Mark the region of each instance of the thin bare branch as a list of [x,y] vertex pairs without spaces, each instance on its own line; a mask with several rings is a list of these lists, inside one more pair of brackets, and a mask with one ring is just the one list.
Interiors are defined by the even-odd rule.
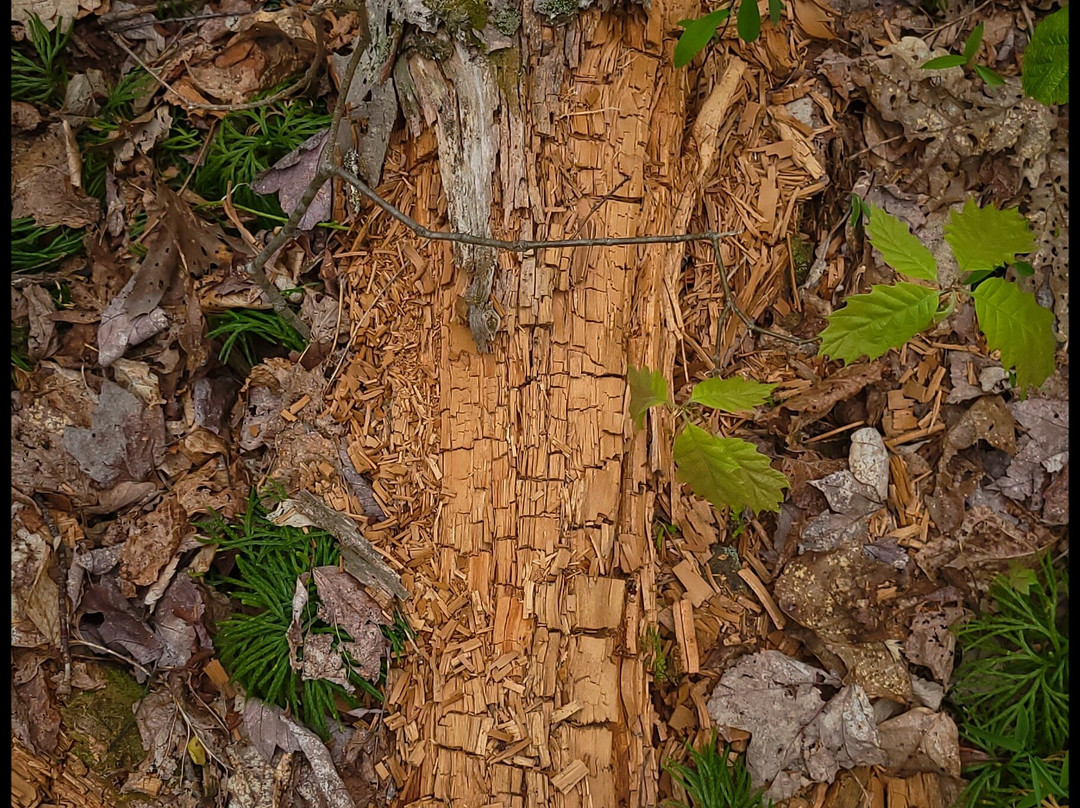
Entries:
[[717,328],[717,341],[714,353],[714,363],[718,371],[720,366],[720,344],[726,319],[729,314],[734,313],[749,331],[798,345],[809,344],[817,341],[813,339],[804,339],[765,328],[756,324],[736,303],[727,278],[725,265],[722,258],[719,242],[719,238],[714,236],[709,239],[713,247],[715,258],[724,296],[724,306],[721,312]]
[[384,211],[422,238],[440,241],[447,241],[487,247],[517,253],[526,253],[547,248],[555,248],[686,243],[694,241],[718,239],[737,235],[739,231],[657,235],[625,237],[576,238],[560,240],[522,240],[510,241],[477,236],[460,232],[432,230],[421,225],[387,201],[352,173],[334,165],[331,172],[352,185]]

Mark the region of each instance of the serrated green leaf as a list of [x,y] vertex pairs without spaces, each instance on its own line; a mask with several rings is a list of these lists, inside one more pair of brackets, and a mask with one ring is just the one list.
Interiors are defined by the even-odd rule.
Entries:
[[964,63],[968,64],[973,60],[977,53],[983,37],[984,29],[984,23],[980,22],[975,27],[967,39],[963,51]]
[[932,254],[917,237],[912,234],[906,225],[896,217],[869,203],[864,203],[869,207],[871,214],[866,226],[866,230],[874,247],[878,249],[887,264],[901,274],[911,278],[933,281],[937,281],[937,264]]
[[989,348],[1001,351],[1002,366],[1007,369],[1016,366],[1017,386],[1023,390],[1030,386],[1039,387],[1054,371],[1056,342],[1053,330],[1054,317],[1051,311],[1039,305],[1034,295],[1021,289],[1015,284],[1000,278],[987,278],[973,293],[978,323],[986,337]]
[[631,416],[637,428],[642,428],[645,411],[656,405],[670,404],[666,379],[659,371],[652,371],[645,367],[638,369],[628,365],[627,378],[631,393],[629,408]]
[[937,307],[938,294],[937,290],[905,282],[892,285],[873,285],[870,294],[848,296],[845,307],[828,316],[829,324],[820,334],[822,341],[818,354],[841,360],[848,364],[865,355],[873,361],[891,348],[898,347],[931,324]]
[[748,43],[756,41],[760,34],[761,23],[760,14],[756,0],[741,0],[737,16],[737,30],[739,38]]
[[1002,86],[1006,81],[995,71],[988,67],[977,64],[973,66],[975,71],[983,80],[989,86]]
[[680,21],[679,25],[685,29],[675,46],[673,61],[675,67],[680,68],[686,65],[699,53],[703,50],[718,28],[729,15],[730,11],[726,8],[714,11],[697,20],[686,20]]
[[966,271],[992,269],[1012,262],[1018,254],[1031,252],[1036,246],[1027,220],[1015,209],[998,210],[992,203],[980,209],[970,197],[961,212],[951,211],[949,219],[944,228],[944,237],[952,249],[960,269]]
[[1068,102],[1069,68],[1069,7],[1065,6],[1058,11],[1048,16],[1037,25],[1024,55],[1022,70],[1022,89],[1027,95],[1044,104],[1063,104]]
[[921,65],[921,69],[942,69],[956,67],[965,65],[966,61],[964,56],[957,54],[949,54],[931,59]]
[[780,20],[784,7],[782,0],[769,0],[768,5],[770,21],[773,26],[777,26]]
[[707,379],[696,385],[691,393],[690,402],[731,413],[748,411],[766,402],[770,394],[777,385],[758,382],[735,376],[726,379],[716,378]]
[[763,511],[777,511],[783,498],[783,489],[790,487],[787,478],[771,467],[769,459],[758,451],[754,445],[741,439],[717,437],[690,423],[676,436],[673,447],[673,456],[679,481],[689,484],[694,493],[706,499],[717,508],[728,508],[737,513],[748,507],[756,513]]

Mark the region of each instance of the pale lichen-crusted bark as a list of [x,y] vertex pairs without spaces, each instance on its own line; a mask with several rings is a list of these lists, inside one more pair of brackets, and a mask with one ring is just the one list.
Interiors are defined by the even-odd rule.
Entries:
[[[436,629],[420,697],[426,699],[409,760],[421,770],[403,795],[406,801],[449,806],[655,806],[658,763],[653,752],[653,719],[638,639],[656,615],[651,498],[646,481],[651,469],[671,466],[663,450],[648,458],[645,433],[633,434],[625,411],[627,362],[671,371],[678,314],[673,297],[682,245],[547,250],[524,258],[500,253],[494,292],[506,314],[492,354],[478,354],[467,327],[453,320],[454,300],[466,291],[467,278],[444,271],[441,310],[444,354],[437,362],[441,400],[442,481],[447,498],[436,526],[436,558],[446,623]],[[670,40],[661,48],[662,34],[692,10],[657,1],[648,12],[586,13],[568,28],[549,28],[526,9],[521,38],[525,74],[518,97],[490,96],[496,77],[461,49],[441,67],[416,56],[410,63],[413,81],[437,130],[442,183],[453,228],[508,238],[565,238],[574,235],[595,203],[629,178],[585,225],[580,236],[627,236],[674,232],[687,224],[696,195],[683,176],[682,133],[685,122],[685,77],[671,67]],[[488,253],[455,247],[455,257],[464,262],[486,262]],[[655,444],[670,446],[670,434],[661,434]]]

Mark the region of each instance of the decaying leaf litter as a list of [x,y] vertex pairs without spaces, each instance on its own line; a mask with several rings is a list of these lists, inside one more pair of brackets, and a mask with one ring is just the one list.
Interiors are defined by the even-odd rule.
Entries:
[[[46,26],[77,14],[64,89],[48,102],[13,102],[13,218],[52,228],[35,250],[86,227],[82,248],[62,251],[43,273],[13,275],[13,337],[13,488],[14,802],[113,803],[118,788],[148,803],[356,805],[479,796],[527,804],[679,797],[658,765],[719,728],[775,796],[795,806],[852,804],[852,782],[876,804],[947,805],[963,754],[943,699],[951,674],[955,625],[997,572],[1046,548],[1061,555],[1068,518],[1067,353],[1042,391],[1022,399],[980,341],[969,306],[882,359],[841,369],[802,347],[747,330],[729,313],[709,243],[648,249],[633,286],[644,303],[603,332],[599,285],[615,247],[496,257],[488,283],[501,318],[492,356],[480,356],[455,298],[473,306],[488,257],[430,244],[342,189],[299,224],[331,219],[344,228],[305,228],[266,265],[267,277],[313,337],[307,348],[286,354],[280,323],[244,326],[271,339],[219,356],[224,312],[272,312],[274,303],[243,269],[303,190],[358,28],[355,10],[254,9],[239,1],[168,14],[122,4],[37,8]],[[849,192],[901,218],[948,265],[942,234],[950,206],[971,196],[1024,211],[1039,243],[1028,285],[1054,310],[1059,341],[1067,347],[1067,108],[1040,107],[1016,89],[1028,22],[1013,8],[985,7],[988,63],[1011,81],[996,95],[956,73],[930,82],[919,61],[962,43],[972,19],[959,9],[937,18],[906,5],[826,7],[801,1],[751,46],[729,33],[681,73],[670,64],[679,19],[699,10],[589,11],[558,25],[533,9],[493,8],[490,21],[369,3],[372,40],[350,93],[359,174],[420,224],[515,239],[742,230],[720,246],[739,310],[772,329],[811,339],[846,295],[892,278],[848,216]],[[288,529],[329,531],[341,558],[289,581],[285,628],[318,596],[321,625],[367,648],[354,663],[385,695],[345,705],[325,740],[276,706],[243,696],[214,645],[215,630],[237,607],[207,582],[231,573],[232,558],[199,540],[201,520],[239,517],[270,478],[291,498],[275,519]],[[716,422],[760,446],[792,483],[779,514],[730,520],[673,483],[669,426],[659,423],[613,466],[582,461],[583,443],[632,439],[621,377],[629,364],[661,369],[679,392],[717,370],[774,384],[774,406]],[[637,64],[618,38],[655,57],[657,139],[646,163],[633,147],[653,142],[607,109],[628,90],[611,79],[613,64]],[[564,457],[547,486],[521,471],[537,449],[529,373],[543,373],[565,410],[546,454]],[[308,671],[349,686],[334,634],[294,638]],[[314,575],[319,569],[374,599],[367,618],[345,617]],[[576,31],[576,64],[539,60],[538,40]],[[621,474],[645,496],[625,514],[602,509]],[[501,121],[498,146],[460,106],[465,98]],[[466,167],[492,160],[503,157],[493,195]],[[530,168],[524,150],[568,174],[557,182]],[[611,159],[587,142],[633,133]],[[590,97],[522,92],[531,87],[592,87]],[[260,93],[283,96],[264,108],[225,110]],[[501,509],[505,497],[547,501],[546,510]],[[508,444],[518,489],[498,488]],[[635,199],[647,214],[638,230],[623,230]],[[554,361],[543,340],[569,345],[565,368]],[[490,200],[491,218],[468,208],[469,192]],[[87,723],[85,713],[130,715],[129,721]],[[408,631],[374,633],[398,615]],[[478,97],[451,91],[470,79]],[[587,387],[560,378],[585,371]],[[473,261],[472,280],[452,268]],[[110,707],[82,707],[98,693]]]

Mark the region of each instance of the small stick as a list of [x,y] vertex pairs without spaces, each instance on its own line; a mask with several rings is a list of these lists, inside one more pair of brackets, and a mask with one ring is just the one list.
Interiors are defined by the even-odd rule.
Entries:
[[439,241],[446,241],[487,247],[517,253],[527,253],[546,248],[555,248],[686,243],[694,241],[718,239],[738,235],[739,231],[654,235],[627,237],[577,238],[559,240],[522,240],[510,241],[484,237],[453,231],[435,231],[421,225],[388,202],[355,175],[339,167],[332,166],[331,173],[350,183],[384,211],[422,238]]
[[582,220],[573,233],[572,238],[579,236],[590,218],[608,201],[612,198],[618,190],[630,180],[630,175],[624,175],[622,180],[604,196],[594,204],[590,210]]
[[724,295],[724,305],[719,318],[716,343],[713,360],[718,371],[720,366],[720,344],[726,319],[731,312],[735,313],[749,331],[798,345],[813,343],[815,339],[803,339],[771,330],[758,325],[737,305],[730,288],[726,274],[726,268],[723,261],[719,244],[719,234],[715,234],[710,240],[713,246],[717,267]]
[[67,547],[52,515],[42,495],[35,492],[32,496],[51,534],[56,555],[59,574],[58,612],[60,627],[60,646],[62,665],[61,679],[57,686],[57,695],[65,700],[71,693],[72,662],[70,647],[70,604],[67,591],[67,582],[70,566],[67,559]]

